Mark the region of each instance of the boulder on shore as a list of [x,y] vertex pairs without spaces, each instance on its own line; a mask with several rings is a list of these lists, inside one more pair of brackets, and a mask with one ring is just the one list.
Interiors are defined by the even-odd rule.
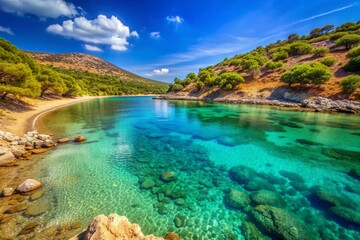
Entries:
[[14,193],[14,189],[10,187],[8,188],[4,188],[2,191],[2,196],[5,197],[10,196]]
[[21,193],[24,193],[29,192],[36,189],[41,187],[42,185],[39,181],[32,179],[27,179],[16,188],[17,191]]
[[10,151],[7,151],[7,152],[0,156],[0,166],[3,166],[13,162],[16,158],[14,154]]
[[60,139],[56,142],[62,144],[63,143],[67,143],[71,141],[71,139],[69,138],[62,138]]
[[165,239],[151,235],[144,236],[139,225],[130,223],[128,219],[124,216],[120,216],[113,213],[107,217],[103,214],[96,216],[85,231],[74,237],[69,240],[113,240],[126,239],[149,240],[163,240]]

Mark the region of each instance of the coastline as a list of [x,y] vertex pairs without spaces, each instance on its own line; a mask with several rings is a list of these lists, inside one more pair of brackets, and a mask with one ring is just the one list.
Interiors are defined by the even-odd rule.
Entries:
[[312,112],[341,113],[360,114],[360,102],[351,101],[347,100],[337,100],[335,101],[327,98],[319,97],[315,97],[311,99],[306,99],[299,102],[290,101],[285,99],[274,99],[252,98],[227,98],[221,97],[215,98],[205,97],[201,97],[185,95],[179,95],[173,93],[161,95],[152,99],[159,100],[171,100],[194,101],[198,101],[220,103],[238,104],[259,105],[263,105],[282,108],[284,110],[307,111]]

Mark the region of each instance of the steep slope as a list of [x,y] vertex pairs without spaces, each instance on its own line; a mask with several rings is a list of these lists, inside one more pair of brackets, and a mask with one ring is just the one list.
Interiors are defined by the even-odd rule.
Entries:
[[79,71],[86,71],[94,74],[119,76],[122,80],[127,81],[145,82],[150,83],[159,84],[159,86],[164,87],[165,83],[144,78],[120,68],[102,59],[88,54],[78,53],[56,54],[36,52],[24,51],[26,53],[36,60],[38,63],[58,68],[61,68]]

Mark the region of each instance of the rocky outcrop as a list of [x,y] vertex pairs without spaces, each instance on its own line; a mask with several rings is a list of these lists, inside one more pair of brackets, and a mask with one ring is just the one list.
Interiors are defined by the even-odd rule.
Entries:
[[226,199],[227,202],[231,207],[236,208],[244,208],[249,205],[250,201],[250,199],[246,193],[236,190],[232,190],[227,194]]
[[141,240],[164,240],[164,238],[158,237],[151,235],[144,236],[139,225],[130,223],[128,219],[124,216],[120,216],[116,214],[111,214],[107,217],[104,215],[100,215],[96,216],[85,231],[74,237],[69,240],[124,240],[128,239]]
[[337,112],[356,113],[360,113],[360,103],[355,101],[345,100],[333,100],[326,98],[320,97],[316,97],[312,98],[309,94],[303,93],[298,93],[286,92],[282,95],[278,97],[270,97],[266,99],[262,98],[237,98],[215,97],[202,97],[190,96],[183,92],[180,92],[175,94],[173,93],[159,96],[153,99],[176,100],[198,101],[213,102],[229,103],[240,104],[244,104],[265,105],[282,107],[286,108],[311,109],[320,112]]
[[42,185],[39,181],[32,179],[27,179],[16,188],[17,192],[24,193],[32,191],[41,187]]

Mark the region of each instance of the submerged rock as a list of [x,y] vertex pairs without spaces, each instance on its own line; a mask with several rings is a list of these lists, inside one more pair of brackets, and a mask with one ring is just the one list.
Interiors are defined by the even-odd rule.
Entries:
[[279,171],[280,175],[282,175],[282,176],[287,178],[292,181],[304,183],[302,182],[305,182],[304,178],[298,174],[296,173],[284,170],[280,170],[282,171]]
[[14,192],[14,189],[10,187],[11,188],[4,188],[2,191],[2,196],[7,197],[7,196],[11,196]]
[[179,228],[182,227],[184,227],[186,223],[185,224],[186,217],[184,215],[178,214],[177,214],[174,219],[175,226]]
[[162,238],[151,235],[144,236],[139,225],[130,223],[128,219],[124,216],[120,216],[113,213],[107,217],[102,214],[95,217],[86,230],[82,233],[70,239],[71,240],[106,240],[132,239],[145,240],[165,240]]
[[141,187],[141,188],[146,189],[150,189],[156,185],[154,184],[156,184],[154,180],[150,178],[147,178],[142,182]]
[[18,186],[16,190],[21,193],[24,193],[29,192],[36,189],[40,188],[42,185],[39,181],[32,179],[28,179],[26,180]]
[[297,218],[283,209],[265,205],[257,205],[251,212],[257,223],[263,227],[269,234],[277,239],[294,240],[307,240],[314,239],[311,234],[307,231]]
[[350,176],[358,180],[360,180],[360,170],[358,167],[357,169],[353,168],[354,169],[350,169],[349,174],[348,172],[349,176]]
[[62,138],[60,139],[56,142],[62,144],[63,143],[67,143],[71,141],[71,139],[69,138]]
[[241,227],[245,240],[260,240],[271,239],[269,238],[264,236],[256,227],[253,223],[244,221],[241,226]]
[[165,240],[180,240],[180,239],[179,235],[173,232],[168,232],[164,237]]
[[283,207],[285,206],[285,202],[279,194],[275,192],[266,190],[261,190],[256,192],[250,194],[250,196],[251,200],[257,205],[267,205],[277,207]]
[[33,201],[37,200],[37,199],[41,198],[44,193],[43,189],[40,189],[38,190],[34,193],[31,195],[30,200]]
[[175,181],[177,178],[177,174],[174,172],[164,172],[163,174],[162,172],[161,178],[163,181],[168,182]]
[[49,209],[49,205],[46,203],[42,203],[40,204],[36,204],[32,205],[26,209],[28,210],[25,211],[25,215],[32,217],[34,216],[38,216],[48,211]]
[[227,202],[231,207],[236,208],[243,208],[249,205],[250,201],[250,199],[246,193],[236,190],[232,190],[227,194],[226,198]]
[[24,226],[24,228],[20,231],[19,235],[25,235],[33,232],[37,226],[38,227],[40,224],[37,222],[34,222],[30,223]]
[[269,183],[264,179],[260,177],[257,177],[255,178],[245,185],[245,188],[250,191],[255,191],[263,189],[266,190],[275,191],[275,187],[271,184]]
[[27,206],[24,204],[19,204],[15,205],[11,207],[10,207],[3,213],[8,214],[12,214],[14,213],[23,211],[27,209]]
[[241,165],[237,165],[239,166],[233,167],[229,170],[229,175],[231,179],[241,184],[245,184],[249,182],[254,178],[257,176],[257,172],[251,168]]
[[331,207],[331,212],[342,219],[353,224],[356,224],[360,226],[360,214],[359,212],[346,207],[338,206],[334,206],[336,207]]
[[85,137],[84,137],[80,135],[79,135],[75,137],[74,140],[76,142],[82,142],[86,140]]

